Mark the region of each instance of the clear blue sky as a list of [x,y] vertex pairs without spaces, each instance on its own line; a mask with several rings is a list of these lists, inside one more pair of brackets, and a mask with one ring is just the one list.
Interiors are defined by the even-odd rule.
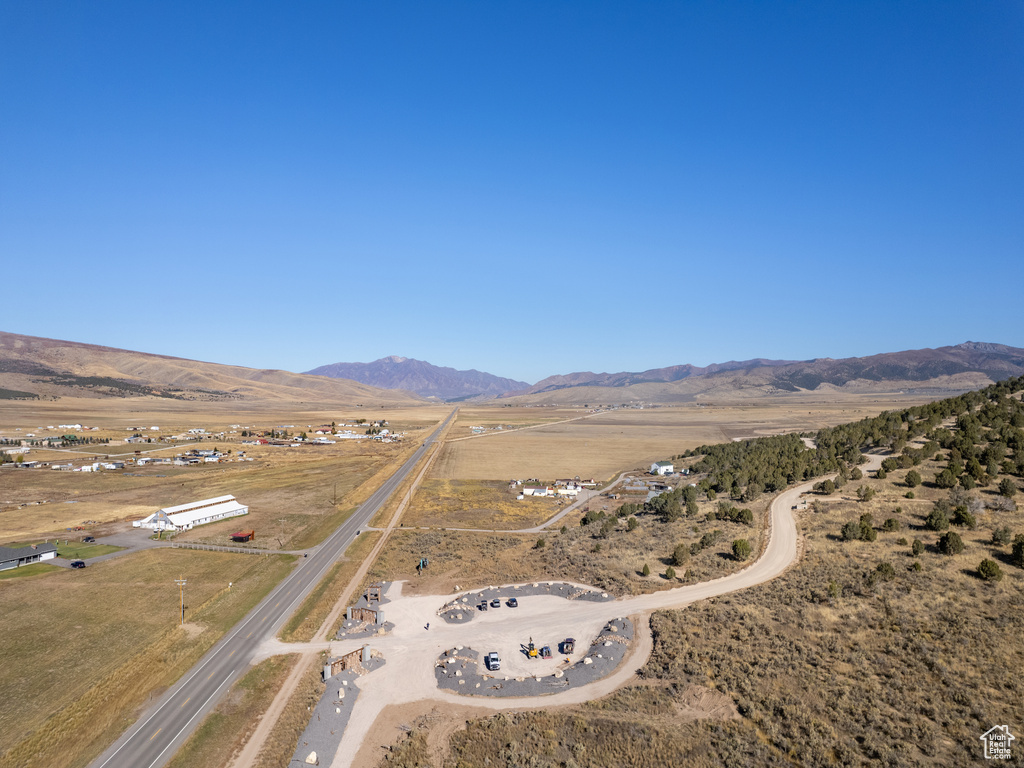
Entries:
[[751,358],[841,357],[982,340],[1024,346],[1024,5],[1020,2],[488,2],[2,2],[0,10],[0,330],[243,365],[298,370],[395,354],[527,380],[578,370],[614,371]]

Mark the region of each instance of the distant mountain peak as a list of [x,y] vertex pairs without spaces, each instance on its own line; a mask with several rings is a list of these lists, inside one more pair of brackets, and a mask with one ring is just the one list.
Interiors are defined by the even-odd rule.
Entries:
[[460,400],[478,397],[483,398],[495,397],[512,390],[520,390],[529,387],[527,383],[500,377],[473,369],[461,371],[452,368],[436,366],[424,361],[393,355],[368,363],[338,363],[322,366],[308,372],[312,374],[352,380],[384,389],[398,389],[413,392],[425,397],[434,397],[445,400]]

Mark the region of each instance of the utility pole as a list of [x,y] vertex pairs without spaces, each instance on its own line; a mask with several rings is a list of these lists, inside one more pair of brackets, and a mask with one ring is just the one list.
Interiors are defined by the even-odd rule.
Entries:
[[180,577],[174,581],[179,586],[180,602],[180,625],[183,626],[184,620],[183,590],[187,582],[187,579]]

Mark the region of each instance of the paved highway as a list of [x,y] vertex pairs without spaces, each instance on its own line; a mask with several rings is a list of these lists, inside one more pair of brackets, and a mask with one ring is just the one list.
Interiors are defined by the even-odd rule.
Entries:
[[158,768],[168,762],[203,718],[247,668],[254,652],[264,640],[275,635],[281,626],[353,541],[358,530],[366,527],[369,521],[425,454],[429,446],[456,414],[454,410],[402,466],[344,523],[307,558],[300,559],[298,565],[285,579],[107,750],[91,764],[93,768]]

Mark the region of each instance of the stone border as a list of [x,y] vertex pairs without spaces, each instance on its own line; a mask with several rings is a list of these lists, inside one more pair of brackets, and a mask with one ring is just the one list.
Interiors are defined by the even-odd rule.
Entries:
[[514,678],[501,675],[480,674],[479,669],[481,661],[480,652],[470,648],[457,647],[444,652],[435,663],[435,676],[439,688],[468,696],[515,697],[532,697],[563,692],[568,689],[581,687],[601,679],[612,673],[626,656],[634,636],[634,625],[629,619],[623,617],[609,621],[590,646],[586,655],[572,665],[558,669],[554,674],[538,677]]
[[507,600],[513,596],[518,599],[537,595],[554,595],[570,600],[578,599],[596,602],[609,602],[617,599],[605,592],[565,582],[548,581],[522,585],[510,585],[498,587],[490,586],[484,589],[463,593],[447,603],[438,610],[438,616],[449,624],[464,624],[469,622],[480,609],[479,604],[485,601],[489,603],[494,599],[500,599],[502,604],[501,608],[489,608],[489,610],[517,610],[508,606]]

